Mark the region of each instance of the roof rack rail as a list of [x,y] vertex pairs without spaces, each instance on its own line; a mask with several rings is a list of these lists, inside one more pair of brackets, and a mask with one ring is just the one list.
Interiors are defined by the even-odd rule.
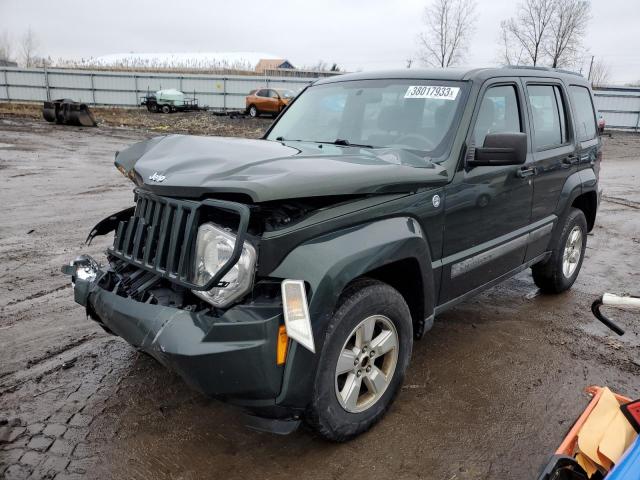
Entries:
[[521,69],[535,70],[546,71],[550,71],[578,76],[583,77],[581,73],[573,71],[557,68],[548,67],[542,66],[538,66],[516,65],[506,65],[502,68]]

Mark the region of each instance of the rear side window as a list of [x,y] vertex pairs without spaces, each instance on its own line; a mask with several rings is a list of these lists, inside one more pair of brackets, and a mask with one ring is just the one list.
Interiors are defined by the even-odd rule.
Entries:
[[534,147],[538,150],[545,149],[561,145],[567,142],[568,138],[567,131],[566,110],[560,89],[556,86],[552,85],[529,85],[527,89],[529,101],[531,108],[533,120],[533,131]]
[[262,89],[258,91],[256,95],[262,97],[268,97],[268,90],[264,89]]
[[520,113],[515,86],[511,85],[502,85],[500,86],[490,87],[485,93],[479,110],[474,129],[474,141],[476,146],[483,146],[486,135],[490,133],[508,133],[521,132]]
[[579,86],[570,86],[570,95],[576,111],[576,117],[575,121],[578,139],[580,141],[585,141],[590,140],[596,137],[596,117],[590,93],[587,88]]

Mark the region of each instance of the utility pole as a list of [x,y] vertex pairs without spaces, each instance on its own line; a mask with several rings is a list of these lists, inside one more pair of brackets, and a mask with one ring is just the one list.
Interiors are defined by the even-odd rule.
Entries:
[[594,60],[594,56],[592,55],[589,69],[588,76],[588,80],[592,79],[591,78],[592,68]]

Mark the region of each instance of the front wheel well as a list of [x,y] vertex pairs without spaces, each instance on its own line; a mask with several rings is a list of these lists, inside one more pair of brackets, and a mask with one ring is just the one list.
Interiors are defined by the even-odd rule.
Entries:
[[587,231],[589,232],[593,229],[595,222],[598,202],[597,195],[595,191],[591,191],[582,194],[577,197],[573,202],[571,206],[580,210],[584,213],[587,221]]
[[424,312],[425,308],[424,301],[423,281],[419,263],[416,259],[409,258],[393,262],[377,268],[366,273],[364,277],[375,279],[385,283],[397,290],[403,297],[409,308],[414,326],[414,331],[417,331],[417,326],[425,320]]

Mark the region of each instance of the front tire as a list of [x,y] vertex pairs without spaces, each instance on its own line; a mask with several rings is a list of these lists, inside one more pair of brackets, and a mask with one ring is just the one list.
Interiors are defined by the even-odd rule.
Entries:
[[587,223],[584,213],[579,209],[571,208],[565,220],[562,231],[553,248],[551,257],[543,263],[536,264],[532,268],[532,273],[535,284],[545,293],[560,293],[571,288],[579,273],[585,254],[587,238]]
[[411,355],[413,335],[413,326],[409,309],[402,295],[386,283],[362,278],[345,289],[328,327],[317,370],[311,404],[305,417],[306,422],[325,439],[340,442],[346,441],[368,430],[382,418],[400,389]]

